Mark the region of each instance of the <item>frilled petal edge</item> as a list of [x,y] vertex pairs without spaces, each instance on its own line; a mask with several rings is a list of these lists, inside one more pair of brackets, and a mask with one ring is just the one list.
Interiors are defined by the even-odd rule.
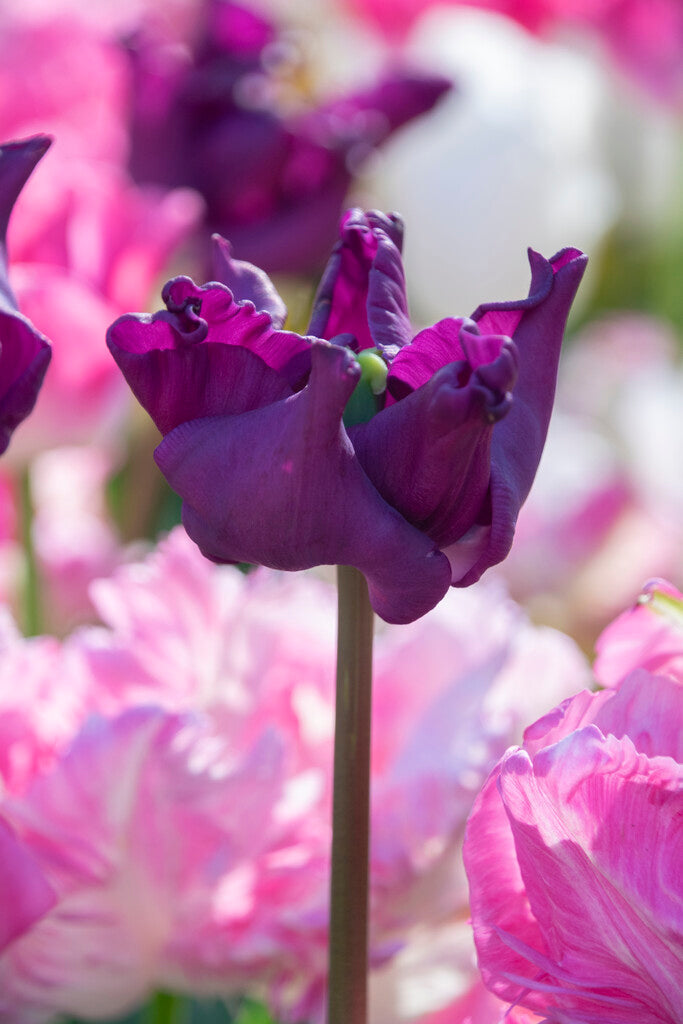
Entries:
[[279,400],[293,393],[288,383],[251,351],[241,347],[209,343],[178,348],[160,348],[144,353],[126,351],[115,345],[115,333],[109,336],[109,348],[135,396],[151,417],[161,433],[165,435],[182,423],[202,417],[239,414]]
[[267,312],[275,329],[282,329],[287,316],[287,310],[284,302],[266,273],[252,264],[233,257],[230,243],[219,234],[213,234],[212,263],[215,280],[227,286],[237,301],[247,300],[253,304],[257,312]]
[[490,527],[483,549],[472,566],[456,584],[465,587],[477,581],[487,568],[502,561],[510,550],[519,511],[530,490],[544,446],[553,404],[560,350],[569,311],[586,267],[587,257],[575,248],[565,248],[549,260],[530,249],[529,255],[532,277],[529,296],[517,302],[493,303],[479,306],[473,316],[483,334],[498,333],[512,336],[517,349],[519,373],[511,411],[494,431],[491,448],[490,519],[480,525]]

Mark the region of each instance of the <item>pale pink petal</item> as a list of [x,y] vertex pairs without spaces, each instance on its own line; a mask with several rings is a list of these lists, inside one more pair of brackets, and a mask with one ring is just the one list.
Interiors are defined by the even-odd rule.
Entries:
[[[491,783],[485,801],[480,801],[471,818],[465,856],[471,883],[475,880],[472,902],[475,936],[485,980],[496,994],[548,1014],[550,1019],[564,1020],[561,1010],[595,1021],[677,1022],[683,1010],[679,979],[683,968],[683,906],[676,878],[683,849],[681,767],[668,758],[639,755],[628,738],[604,737],[595,726],[585,727],[531,757],[525,751],[512,749],[500,765],[498,804]],[[487,847],[486,837],[503,841],[502,851]],[[506,898],[502,899],[497,876],[504,878]],[[502,812],[503,807],[508,820],[506,839]]]
[[683,684],[683,596],[675,587],[663,580],[653,580],[646,584],[635,605],[623,613],[603,631],[596,643],[595,675],[603,686],[617,686],[632,668],[640,667],[654,673],[670,675]]

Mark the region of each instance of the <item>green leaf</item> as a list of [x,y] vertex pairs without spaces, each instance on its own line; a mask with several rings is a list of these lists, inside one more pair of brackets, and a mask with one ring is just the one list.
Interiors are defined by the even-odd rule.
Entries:
[[245,998],[242,1003],[235,1019],[235,1024],[275,1024],[273,1019],[268,1010],[264,1004],[253,999]]

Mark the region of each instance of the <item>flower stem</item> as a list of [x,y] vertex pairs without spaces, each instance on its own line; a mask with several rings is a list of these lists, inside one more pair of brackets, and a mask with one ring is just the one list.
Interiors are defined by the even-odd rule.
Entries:
[[33,536],[34,508],[29,467],[25,467],[22,473],[20,485],[21,531],[25,561],[25,575],[23,593],[23,626],[25,635],[30,636],[41,634],[43,622],[41,602],[40,583]]
[[371,706],[373,618],[365,577],[357,570],[348,566],[338,566],[338,629],[331,886],[328,1001],[328,1024],[365,1024],[367,1012],[368,886]]

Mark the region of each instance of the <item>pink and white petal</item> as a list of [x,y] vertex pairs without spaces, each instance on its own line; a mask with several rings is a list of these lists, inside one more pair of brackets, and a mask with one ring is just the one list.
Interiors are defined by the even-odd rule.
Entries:
[[614,687],[633,669],[640,667],[657,674],[669,674],[683,684],[683,596],[675,587],[663,580],[653,580],[646,584],[635,605],[617,617],[602,633],[596,643],[595,674],[602,685]]
[[[517,861],[513,836],[499,791],[501,764],[492,772],[475,802],[466,827],[463,856],[470,887],[470,904],[475,943],[482,977],[488,989],[500,998],[512,1002],[519,997],[520,987],[513,979],[524,975],[530,969],[524,950],[528,948],[543,954],[547,952],[544,938],[530,907],[523,878]],[[543,1009],[543,1003],[533,997],[528,1003],[532,1008]],[[520,748],[512,748],[510,757]]]
[[19,840],[11,828],[0,817],[0,953],[11,943],[30,928],[53,907],[56,901],[56,894],[46,878],[31,850]]
[[[683,1011],[683,997],[677,981],[683,968],[683,905],[675,880],[683,849],[683,769],[668,758],[649,759],[637,752],[628,738],[604,737],[595,726],[590,726],[539,752],[533,762],[524,751],[512,752],[502,763],[500,790],[514,838],[516,856],[530,906],[544,938],[546,950],[536,947],[541,956],[521,974],[531,990],[549,983],[561,997],[549,996],[548,1005],[595,1013],[607,1008],[616,1013],[638,1013],[641,1021],[676,1021]],[[528,996],[521,998],[524,1004],[534,1005]]]

